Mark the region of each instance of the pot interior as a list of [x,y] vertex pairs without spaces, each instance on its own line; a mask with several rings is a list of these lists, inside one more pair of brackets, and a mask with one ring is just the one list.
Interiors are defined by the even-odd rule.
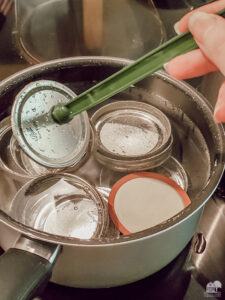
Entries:
[[[1,172],[0,190],[3,196],[0,205],[0,220],[12,227],[24,233],[40,239],[47,239],[53,242],[74,244],[81,243],[88,244],[111,243],[118,243],[143,237],[165,230],[188,217],[195,211],[201,207],[214,191],[219,181],[223,171],[223,130],[221,125],[214,123],[213,119],[212,108],[200,94],[184,82],[176,81],[163,72],[158,72],[153,75],[106,101],[102,104],[88,111],[89,118],[99,108],[114,101],[135,100],[151,104],[161,110],[170,120],[173,138],[172,155],[183,167],[186,172],[188,179],[187,192],[191,200],[191,205],[179,214],[164,223],[143,231],[127,236],[120,235],[115,238],[104,238],[100,240],[93,240],[85,241],[65,237],[61,237],[35,230],[13,220],[8,214],[12,199],[21,184],[14,177],[13,181],[6,173]],[[52,61],[29,68],[6,79],[0,85],[0,121],[10,114],[12,104],[16,95],[27,83],[41,79],[54,80],[64,84],[78,94],[114,73],[129,63],[129,61],[107,57],[77,57]],[[90,158],[76,171],[76,175],[80,176],[91,184],[103,191],[113,185],[118,178],[125,175],[110,171],[105,167],[100,165],[93,167]]]

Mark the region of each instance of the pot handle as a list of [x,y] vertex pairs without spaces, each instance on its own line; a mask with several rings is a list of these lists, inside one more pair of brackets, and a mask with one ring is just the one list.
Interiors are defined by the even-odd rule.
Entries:
[[41,290],[50,278],[51,276],[53,265],[59,251],[60,246],[58,246],[47,243],[37,241],[21,236],[15,246],[4,253],[0,258],[0,300],[27,300],[36,296]]

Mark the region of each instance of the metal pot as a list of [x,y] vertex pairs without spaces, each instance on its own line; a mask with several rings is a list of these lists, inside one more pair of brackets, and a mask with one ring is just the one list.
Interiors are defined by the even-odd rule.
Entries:
[[[102,288],[122,285],[136,281],[156,272],[168,264],[182,251],[194,234],[204,206],[216,188],[222,175],[224,165],[223,158],[224,147],[223,142],[224,135],[222,125],[214,123],[211,105],[200,94],[184,82],[178,81],[170,77],[164,72],[158,72],[128,90],[114,97],[117,99],[128,100],[132,99],[146,102],[155,106],[164,112],[170,120],[173,132],[173,156],[177,158],[186,170],[189,181],[188,192],[192,203],[180,214],[164,223],[147,230],[126,236],[122,236],[117,239],[83,240],[61,237],[35,230],[16,222],[0,209],[0,244],[3,249],[8,251],[0,258],[0,279],[1,299],[26,299],[33,295],[32,288],[37,289],[39,279],[42,283],[50,276],[54,260],[59,252],[60,252],[53,270],[51,280],[56,283],[72,287],[89,288]],[[51,61],[31,67],[8,78],[0,83],[0,103],[1,119],[9,113],[10,107],[16,94],[26,84],[37,79],[51,79],[66,84],[78,94],[89,85],[105,78],[131,62],[127,60],[107,57],[75,57]],[[24,277],[28,277],[27,283]]]

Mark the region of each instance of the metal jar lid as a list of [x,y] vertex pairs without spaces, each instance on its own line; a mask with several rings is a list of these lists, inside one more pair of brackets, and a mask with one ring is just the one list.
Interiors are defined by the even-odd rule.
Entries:
[[0,168],[10,176],[11,178],[21,182],[25,182],[29,180],[31,178],[30,177],[27,173],[22,163],[22,162],[15,160],[12,154],[10,142],[13,135],[11,126],[10,117],[7,117],[0,122]]
[[98,161],[110,168],[124,172],[141,170],[145,170],[156,167],[166,161],[171,154],[172,141],[171,126],[169,121],[165,114],[153,106],[146,103],[133,101],[118,101],[102,107],[92,116],[91,120],[96,132],[96,149],[95,154]]
[[[185,192],[187,192],[189,183],[188,182],[188,177],[186,172],[184,168],[180,162],[172,156],[170,158],[166,160],[163,164],[155,168],[151,169],[151,172],[157,173],[165,176],[171,179],[177,183]],[[108,197],[113,186],[118,180],[122,178],[122,177],[126,175],[118,171],[114,171],[108,168],[103,166],[100,173],[99,178],[98,189],[99,191],[108,202]],[[130,173],[125,174],[127,175]]]
[[24,171],[32,178],[42,175],[50,173],[54,173],[59,172],[63,169],[52,168],[46,167],[39,164],[32,159],[23,151],[18,142],[16,138],[12,135],[10,141],[10,145],[9,145],[12,158],[13,158],[14,162],[19,168],[23,168]]
[[95,188],[86,181],[79,177],[71,174],[62,173],[58,174],[52,174],[38,177],[27,183],[18,191],[13,200],[10,210],[10,216],[19,222],[33,228],[56,235],[66,236],[71,238],[88,239],[99,238],[104,234],[107,229],[109,220],[107,209],[100,195]]
[[181,164],[173,157],[171,156],[168,160],[158,167],[155,167],[157,168],[151,170],[151,171],[165,176],[171,179],[177,183],[186,193],[188,189],[188,179],[187,174],[185,170]]
[[90,129],[88,115],[84,112],[74,117],[72,121],[66,124],[60,125],[55,122],[52,117],[50,111],[53,106],[59,103],[64,103],[70,100],[76,96],[73,91],[64,85],[54,81],[44,80],[40,80],[26,85],[17,95],[13,105],[11,118],[13,133],[22,148],[30,157],[43,166],[55,168],[64,168],[76,164],[83,156],[88,146],[90,135]]
[[52,173],[66,172],[69,173],[73,172],[80,168],[87,160],[92,152],[94,140],[93,131],[92,127],[91,129],[91,136],[90,134],[89,144],[85,153],[78,163],[75,164],[64,169],[60,168],[52,168],[41,165],[28,156],[22,149],[19,145],[19,144],[16,138],[12,135],[10,140],[10,144],[9,146],[11,155],[16,165],[21,169],[31,176],[32,178],[35,177]]

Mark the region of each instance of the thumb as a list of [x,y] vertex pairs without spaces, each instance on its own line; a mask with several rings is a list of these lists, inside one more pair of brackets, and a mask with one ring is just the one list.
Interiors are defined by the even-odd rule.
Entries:
[[209,60],[215,64],[221,72],[225,75],[225,19],[222,17],[214,14],[210,14],[203,12],[196,12],[191,15],[189,19],[188,27],[192,34],[199,47]]

